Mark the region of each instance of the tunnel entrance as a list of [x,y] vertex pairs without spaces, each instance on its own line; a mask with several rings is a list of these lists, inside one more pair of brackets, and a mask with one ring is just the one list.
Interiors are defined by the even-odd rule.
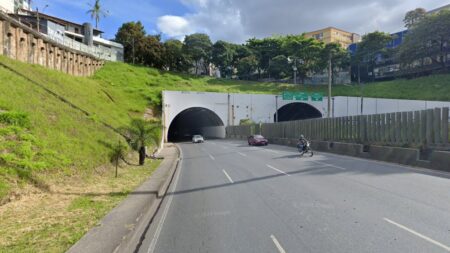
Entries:
[[[306,103],[302,103],[298,102],[299,103],[292,103],[285,105],[278,109],[278,122],[300,120],[318,118],[322,118],[322,114],[319,110],[312,106]],[[277,115],[275,113],[274,115],[274,120],[276,123],[276,119]]]
[[168,141],[171,142],[190,141],[193,135],[198,134],[202,135],[206,138],[225,138],[225,128],[224,124],[218,115],[212,111],[208,109],[200,107],[194,107],[185,110],[180,113],[175,117],[170,125],[168,133]]

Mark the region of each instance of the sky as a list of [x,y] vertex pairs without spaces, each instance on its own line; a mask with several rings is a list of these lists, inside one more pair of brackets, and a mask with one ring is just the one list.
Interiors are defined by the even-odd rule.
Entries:
[[[101,3],[110,15],[100,20],[99,29],[105,32],[104,38],[112,39],[120,26],[125,22],[139,21],[143,23],[148,34],[161,34],[164,39],[174,38],[182,40],[185,35],[197,32],[207,33],[213,41],[224,40],[236,43],[244,43],[247,39],[255,37],[260,38],[274,35],[295,34],[312,31],[331,26],[357,33],[363,34],[377,30],[393,33],[403,29],[403,17],[407,11],[420,7],[431,10],[450,3],[442,0],[101,0]],[[93,22],[87,12],[94,0],[32,0],[33,8],[38,8],[47,14],[57,16],[75,22],[83,23],[89,21]]]

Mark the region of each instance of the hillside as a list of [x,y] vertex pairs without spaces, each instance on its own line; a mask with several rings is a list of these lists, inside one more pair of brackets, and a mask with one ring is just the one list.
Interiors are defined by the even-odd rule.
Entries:
[[[327,87],[304,87],[287,84],[265,83],[218,79],[171,73],[122,63],[108,63],[91,78],[74,77],[34,65],[25,64],[0,56],[0,216],[4,217],[0,226],[0,234],[6,235],[0,239],[0,252],[17,252],[22,250],[60,252],[65,250],[78,239],[131,190],[150,174],[158,163],[153,163],[144,168],[125,166],[121,167],[121,177],[117,179],[112,178],[113,172],[109,157],[111,145],[123,139],[115,130],[128,126],[133,118],[147,116],[159,117],[162,90],[180,90],[222,92],[277,93],[286,90],[298,90],[325,93]],[[365,85],[364,96],[393,98],[442,100],[450,101],[450,75],[440,75],[411,80],[402,80]],[[351,86],[335,86],[332,95],[360,96],[360,88]],[[66,193],[60,196],[53,193],[61,191]],[[97,196],[89,191],[102,192]]]

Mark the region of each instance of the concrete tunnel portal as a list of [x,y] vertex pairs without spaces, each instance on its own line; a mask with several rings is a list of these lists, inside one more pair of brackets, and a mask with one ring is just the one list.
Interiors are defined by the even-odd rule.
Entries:
[[225,126],[223,122],[217,114],[211,110],[201,107],[193,107],[185,110],[181,112],[174,118],[169,127],[168,132],[168,141],[171,142],[187,141],[191,140],[192,136],[196,134],[200,134],[206,138],[225,138]]
[[[322,118],[323,116],[321,112],[317,109],[309,104],[305,103],[297,102],[298,103],[293,103],[287,104],[278,109],[278,114],[277,112],[274,116],[274,121],[282,122],[289,121],[301,120],[318,118]],[[278,115],[278,120],[276,119],[277,117]]]

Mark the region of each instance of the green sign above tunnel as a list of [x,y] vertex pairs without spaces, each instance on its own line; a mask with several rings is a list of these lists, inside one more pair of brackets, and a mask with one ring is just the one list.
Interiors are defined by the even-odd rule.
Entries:
[[323,101],[323,95],[320,93],[312,93],[311,96],[311,100],[314,101]]
[[291,100],[304,101],[308,101],[309,96],[308,93],[304,92],[289,92],[287,91],[282,93],[282,99],[285,100]]

